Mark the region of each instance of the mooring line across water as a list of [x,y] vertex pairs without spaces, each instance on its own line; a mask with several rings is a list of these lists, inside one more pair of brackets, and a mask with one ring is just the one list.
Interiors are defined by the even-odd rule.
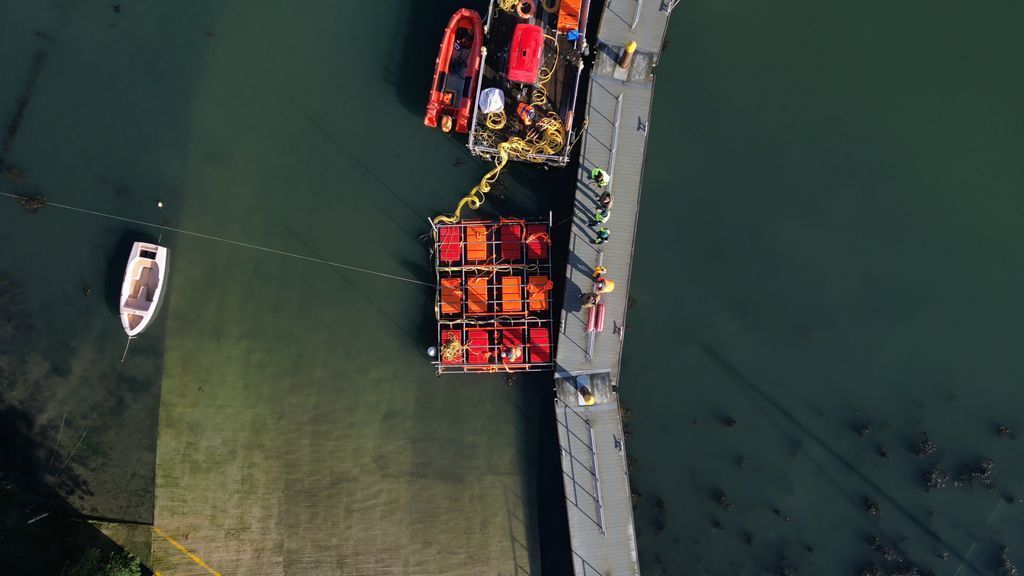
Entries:
[[[436,284],[341,263],[261,246],[211,235],[134,219],[55,202],[47,200],[45,205],[120,221],[127,222],[229,244],[313,262],[324,264],[330,266],[364,273],[435,288]],[[17,200],[23,200],[27,197],[0,191],[0,196],[5,196]]]

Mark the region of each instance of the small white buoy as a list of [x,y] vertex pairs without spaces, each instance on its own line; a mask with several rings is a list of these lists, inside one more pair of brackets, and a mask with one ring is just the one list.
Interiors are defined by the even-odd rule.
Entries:
[[162,209],[164,205],[162,201],[158,201],[157,203],[157,207]]
[[428,356],[432,358],[436,358],[437,354],[437,349],[435,346],[432,346],[428,347],[427,352]]

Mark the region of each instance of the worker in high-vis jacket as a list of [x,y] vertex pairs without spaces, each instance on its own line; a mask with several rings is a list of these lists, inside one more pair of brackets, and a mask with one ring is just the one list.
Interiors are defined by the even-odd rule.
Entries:
[[590,179],[595,182],[598,187],[601,188],[608,186],[611,178],[609,173],[602,167],[594,167],[590,174]]
[[607,208],[602,208],[595,213],[592,220],[590,224],[592,227],[597,225],[606,223],[610,216],[610,212]]
[[592,242],[599,245],[607,242],[610,236],[610,232],[607,227],[603,227],[596,231],[596,237]]

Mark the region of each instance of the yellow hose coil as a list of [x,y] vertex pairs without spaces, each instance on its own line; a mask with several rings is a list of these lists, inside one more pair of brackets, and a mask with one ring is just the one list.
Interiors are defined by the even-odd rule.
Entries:
[[461,360],[462,355],[464,351],[469,349],[468,345],[464,346],[460,344],[459,340],[456,336],[452,336],[447,343],[442,346],[441,355],[444,361],[451,363]]
[[507,119],[504,109],[497,112],[492,112],[487,115],[485,125],[492,130],[500,130],[505,126]]

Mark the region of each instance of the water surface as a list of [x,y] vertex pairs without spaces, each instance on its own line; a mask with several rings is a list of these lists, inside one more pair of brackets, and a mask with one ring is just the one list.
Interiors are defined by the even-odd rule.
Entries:
[[[664,58],[659,66],[633,290],[638,306],[631,312],[622,379],[623,397],[632,413],[630,447],[634,487],[642,494],[637,515],[644,574],[776,574],[787,568],[803,574],[852,574],[874,562],[896,571],[865,543],[875,536],[909,562],[936,574],[994,574],[1001,543],[1018,564],[1024,562],[1020,503],[1024,465],[1018,440],[997,439],[996,423],[1024,430],[1020,332],[1024,275],[1016,263],[1024,237],[1021,215],[1024,82],[1018,73],[1020,5],[949,2],[699,2],[682,3],[674,14]],[[994,458],[994,490],[954,488],[951,483],[965,466]],[[924,492],[921,476],[936,465],[954,477],[944,489]],[[910,452],[926,431],[939,449],[924,459]],[[867,498],[879,504],[879,518],[867,513]],[[721,492],[732,508],[717,503]]]

